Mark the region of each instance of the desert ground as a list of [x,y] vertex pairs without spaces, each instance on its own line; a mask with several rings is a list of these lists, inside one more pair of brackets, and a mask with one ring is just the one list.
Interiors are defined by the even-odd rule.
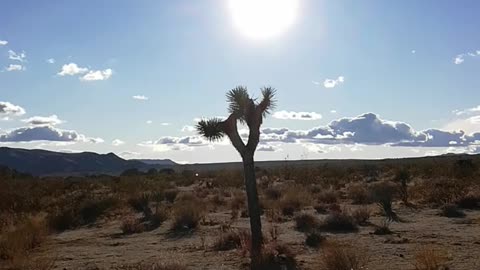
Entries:
[[[35,178],[10,172],[2,178],[0,191],[2,198],[1,210],[0,263],[2,269],[249,269],[249,223],[241,171],[228,170],[197,175],[191,172],[165,174],[155,171],[144,173],[129,172],[121,176],[100,176],[60,178]],[[324,269],[328,270],[367,269],[480,269],[480,192],[476,165],[470,161],[453,161],[443,165],[361,166],[349,168],[302,168],[286,167],[273,170],[257,169],[258,188],[261,200],[265,258],[270,261],[264,269]]]

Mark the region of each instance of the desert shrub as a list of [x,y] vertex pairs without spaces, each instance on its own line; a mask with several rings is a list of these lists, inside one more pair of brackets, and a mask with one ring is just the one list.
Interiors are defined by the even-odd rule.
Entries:
[[332,188],[330,187],[329,189],[323,190],[317,194],[317,200],[320,202],[329,204],[338,202],[337,201],[338,195],[336,191]]
[[318,204],[317,204],[312,207],[316,210],[316,212],[319,214],[324,214],[328,213],[328,206],[322,203]]
[[297,268],[296,254],[289,248],[285,245],[279,244],[273,244],[265,247],[262,251],[261,257],[259,261],[259,265],[253,266],[252,269],[259,270],[296,270]]
[[226,233],[226,234],[222,233],[216,241],[215,241],[213,246],[214,250],[221,251],[225,251],[235,249],[241,246],[242,238],[242,233],[240,232],[232,232],[234,231]]
[[344,212],[331,212],[321,223],[320,228],[327,231],[332,232],[354,232],[358,230],[358,228],[353,217]]
[[321,261],[322,269],[329,270],[359,270],[364,269],[368,261],[368,258],[365,253],[363,248],[356,248],[352,246],[346,245],[341,245],[337,243],[329,243],[323,250],[321,257]]
[[135,264],[129,264],[117,266],[109,269],[118,270],[187,270],[187,268],[181,264],[179,263],[159,263],[153,264],[137,263]]
[[119,200],[113,197],[108,197],[110,198],[98,199],[88,200],[84,202],[84,203],[80,209],[79,213],[82,220],[82,224],[88,224],[93,223],[102,215],[108,210],[113,208],[119,204]]
[[370,195],[373,201],[379,205],[382,210],[384,215],[390,220],[394,221],[398,221],[399,219],[396,213],[393,211],[392,204],[394,197],[397,191],[396,185],[390,182],[384,181],[386,182],[380,182],[370,185]]
[[74,210],[70,208],[63,208],[65,209],[60,209],[55,212],[49,216],[49,221],[48,219],[49,227],[52,229],[56,231],[63,231],[78,226],[80,223],[79,218],[76,214]]
[[148,212],[150,208],[149,205],[151,197],[150,194],[146,193],[141,193],[141,194],[134,196],[128,199],[128,203],[132,209],[139,213],[143,213],[147,211]]
[[282,194],[281,190],[275,187],[269,187],[263,192],[265,193],[265,197],[270,200],[279,200],[282,195]]
[[400,184],[400,187],[399,192],[401,196],[402,200],[405,204],[408,204],[409,195],[408,192],[408,184],[412,178],[410,172],[405,168],[404,168],[397,170],[394,177],[394,181]]
[[465,217],[465,213],[461,210],[459,209],[457,205],[453,204],[446,204],[441,207],[439,215],[451,218],[461,218]]
[[14,230],[7,232],[0,236],[0,259],[8,259],[10,260],[20,256],[24,256],[28,251],[38,246],[46,239],[48,232],[47,224],[44,218],[37,216],[33,216],[25,219],[22,223],[18,224]]
[[415,270],[430,270],[449,269],[445,265],[448,260],[446,253],[442,250],[433,248],[432,246],[423,247],[415,253]]
[[164,208],[157,208],[155,212],[149,217],[149,229],[154,229],[159,227],[162,223],[168,219],[168,211]]
[[390,230],[389,225],[390,227],[390,221],[386,219],[378,226],[375,226],[375,230],[374,230],[373,234],[378,235],[386,235],[394,233]]
[[133,217],[127,217],[122,221],[121,228],[123,234],[129,234],[140,233],[145,231],[145,225],[139,220]]
[[204,210],[202,204],[197,201],[185,201],[175,205],[173,211],[173,222],[171,228],[172,232],[183,232],[190,231],[196,229],[198,225],[204,214]]
[[460,208],[469,209],[476,209],[480,208],[480,193],[479,193],[470,192],[466,194],[455,200],[455,202]]
[[177,189],[169,189],[164,191],[164,196],[167,202],[172,203],[174,202],[179,192]]
[[460,180],[453,180],[446,178],[439,178],[435,179],[425,180],[419,183],[415,187],[415,191],[417,196],[421,198],[424,202],[429,203],[435,205],[442,205],[446,203],[450,203],[461,197],[465,195],[467,191],[470,184],[464,181]]
[[370,203],[370,199],[368,191],[364,184],[359,183],[355,183],[355,184],[350,185],[347,190],[347,197],[351,199],[353,204],[366,204]]
[[311,232],[306,234],[305,244],[310,247],[317,248],[325,241],[325,237],[320,234],[320,232],[316,231]]
[[367,207],[360,207],[354,210],[353,210],[351,214],[357,225],[364,225],[368,224],[368,220],[370,219],[371,212],[369,208]]
[[283,215],[292,216],[296,211],[300,210],[311,202],[311,197],[310,193],[303,189],[295,186],[296,187],[291,187],[287,189],[283,197],[278,201],[278,205]]
[[301,213],[301,214],[296,215],[294,219],[295,223],[295,228],[297,231],[304,232],[310,232],[316,230],[319,226],[320,223],[318,219],[314,216],[310,214],[305,213]]
[[215,194],[211,199],[211,203],[212,201],[213,205],[217,206],[221,206],[226,204],[226,202],[224,198],[221,194]]

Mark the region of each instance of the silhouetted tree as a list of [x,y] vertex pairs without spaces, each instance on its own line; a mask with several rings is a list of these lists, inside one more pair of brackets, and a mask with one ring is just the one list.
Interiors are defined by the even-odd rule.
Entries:
[[[265,87],[261,89],[263,98],[259,103],[248,94],[246,87],[238,86],[227,93],[227,101],[229,105],[228,109],[230,114],[228,118],[223,121],[217,118],[202,120],[197,124],[196,128],[199,134],[211,141],[221,140],[226,134],[229,139],[242,158],[248,206],[248,210],[250,218],[251,234],[251,241],[252,247],[251,251],[252,269],[255,269],[258,264],[261,254],[262,240],[261,212],[257,190],[254,161],[254,154],[259,142],[260,136],[260,128],[264,118],[275,106],[275,89],[270,87]],[[248,125],[249,133],[247,144],[243,141],[238,132],[237,125],[238,122]]]

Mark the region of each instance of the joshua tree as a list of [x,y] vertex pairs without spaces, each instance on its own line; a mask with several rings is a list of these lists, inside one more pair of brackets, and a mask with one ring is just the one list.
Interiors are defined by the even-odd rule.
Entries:
[[[228,118],[223,121],[217,118],[202,120],[197,124],[196,128],[199,134],[211,141],[219,140],[226,135],[229,139],[242,158],[248,206],[248,210],[250,218],[251,234],[251,241],[252,247],[251,251],[252,269],[258,264],[261,253],[262,241],[261,216],[255,176],[254,154],[260,139],[260,128],[264,118],[275,106],[275,89],[270,87],[265,87],[260,90],[264,98],[259,102],[255,99],[249,96],[246,87],[238,86],[227,93],[226,97],[229,104],[228,110],[230,114]],[[238,122],[248,125],[249,133],[247,144],[243,141],[238,132],[237,125]]]

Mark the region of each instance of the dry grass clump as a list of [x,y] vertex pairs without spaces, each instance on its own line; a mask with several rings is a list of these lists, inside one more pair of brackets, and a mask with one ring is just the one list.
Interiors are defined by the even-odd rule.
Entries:
[[326,205],[322,203],[318,204],[317,204],[312,207],[316,210],[316,212],[319,214],[324,214],[328,213],[328,211],[329,207]]
[[167,189],[169,190],[165,190],[164,193],[165,200],[170,203],[173,203],[175,200],[179,192],[179,190],[177,189]]
[[242,243],[242,239],[245,239],[246,237],[250,237],[250,234],[246,231],[231,231],[226,233],[222,233],[218,239],[214,242],[213,249],[219,251],[225,251],[235,249],[241,247]]
[[280,189],[276,187],[269,187],[264,190],[265,197],[266,199],[271,200],[279,200],[282,195],[282,193]]
[[368,258],[363,248],[358,248],[348,245],[344,245],[334,242],[332,243],[328,243],[323,250],[321,257],[321,261],[322,269],[329,270],[358,270],[365,269],[365,267],[368,262]]
[[197,200],[190,201],[183,201],[178,203],[174,205],[173,210],[173,221],[171,227],[172,232],[180,233],[183,232],[188,232],[196,229],[204,215],[204,208],[201,202]]
[[296,254],[287,246],[282,244],[274,243],[270,243],[272,244],[264,246],[260,260],[258,265],[253,266],[251,269],[258,270],[294,270],[298,269],[297,264],[296,258]]
[[462,218],[466,216],[464,212],[460,209],[458,207],[456,204],[446,204],[442,206],[440,210],[439,215],[446,217],[453,218]]
[[326,238],[319,232],[318,231],[314,231],[306,234],[305,244],[310,247],[317,248],[324,242]]
[[338,212],[334,211],[336,212],[332,212],[321,222],[320,227],[323,230],[331,232],[345,233],[350,232],[354,232],[358,231],[358,227],[353,217],[344,211]]
[[420,198],[424,203],[432,204],[437,206],[452,202],[464,196],[467,192],[468,188],[471,185],[465,181],[457,180],[453,180],[449,178],[438,178],[432,179],[425,180],[421,182],[414,186],[413,190],[416,196]]
[[304,232],[310,232],[315,230],[319,228],[320,222],[316,217],[310,214],[305,213],[301,213],[301,214],[296,215],[294,219],[295,223],[295,228],[297,231]]
[[321,191],[316,195],[318,202],[330,204],[336,203],[338,199],[338,192],[331,187],[327,189]]
[[459,207],[465,209],[479,209],[480,207],[480,192],[477,191],[476,193],[472,191],[471,191],[466,194],[455,200],[455,202],[458,206]]
[[347,197],[352,200],[353,205],[354,204],[367,204],[371,202],[369,194],[367,189],[364,184],[360,183],[354,183],[349,186],[347,190]]
[[368,224],[371,214],[371,210],[367,207],[360,207],[354,210],[353,210],[351,214],[356,223],[357,224],[363,226]]
[[122,222],[121,227],[120,227],[124,235],[125,234],[130,234],[141,233],[145,231],[145,225],[140,221],[142,220],[137,219],[134,217],[126,217]]
[[181,264],[179,263],[159,263],[153,264],[138,263],[134,264],[128,264],[114,267],[109,269],[120,270],[186,270],[187,268]]
[[378,235],[388,235],[394,233],[390,230],[389,225],[390,227],[390,221],[386,219],[385,219],[380,226],[375,226],[375,230],[374,230],[373,234]]
[[278,206],[284,216],[293,216],[295,212],[300,210],[304,207],[310,204],[312,200],[309,192],[302,188],[297,186],[293,186],[288,188],[285,193],[278,202],[277,206]]
[[448,269],[446,263],[448,260],[448,256],[444,250],[436,249],[430,246],[426,246],[428,247],[423,247],[419,250],[417,252],[415,256],[415,270],[435,270]]
[[88,198],[78,201],[74,199],[70,204],[63,205],[49,216],[49,224],[52,229],[58,231],[62,231],[89,224],[96,222],[97,219],[108,211],[119,205],[119,199],[112,197],[108,197],[101,199],[96,199]]
[[0,235],[0,259],[9,260],[13,260],[19,257],[25,256],[27,252],[37,247],[46,239],[48,232],[47,223],[43,217],[37,216],[27,218],[21,223],[16,226],[13,230],[6,232],[2,235]]

